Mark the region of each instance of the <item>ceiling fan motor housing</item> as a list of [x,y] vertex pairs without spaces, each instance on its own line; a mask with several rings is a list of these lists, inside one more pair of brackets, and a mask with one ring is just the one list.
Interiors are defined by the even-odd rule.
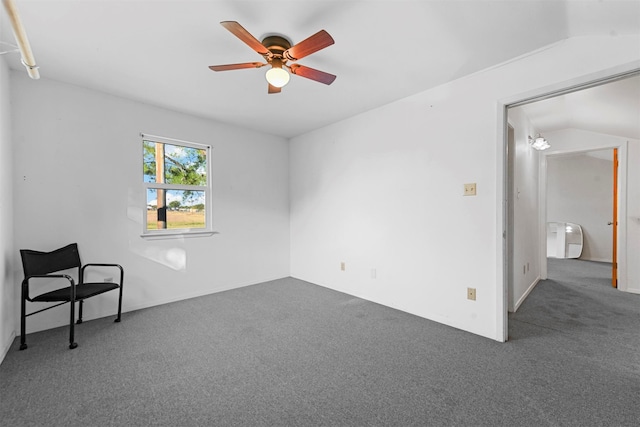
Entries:
[[265,37],[262,41],[262,45],[263,45],[277,57],[282,58],[285,51],[291,47],[291,42],[281,36],[274,35]]

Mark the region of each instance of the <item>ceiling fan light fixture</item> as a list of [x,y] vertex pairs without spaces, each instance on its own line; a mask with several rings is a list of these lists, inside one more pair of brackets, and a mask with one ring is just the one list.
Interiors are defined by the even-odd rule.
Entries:
[[290,76],[287,71],[280,67],[274,66],[266,72],[265,76],[268,83],[275,87],[280,88],[284,86],[289,82]]

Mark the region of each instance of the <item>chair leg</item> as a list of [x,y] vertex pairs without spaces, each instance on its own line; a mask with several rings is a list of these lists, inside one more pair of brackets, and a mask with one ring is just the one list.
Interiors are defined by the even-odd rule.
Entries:
[[21,339],[20,350],[24,350],[27,349],[26,338],[26,303],[25,286],[22,286],[21,297]]
[[123,274],[121,271],[120,284],[119,294],[118,309],[118,313],[117,318],[113,321],[116,322],[120,322],[121,320],[121,314],[122,298],[123,278]]
[[74,342],[74,337],[75,315],[75,301],[73,300],[71,301],[70,302],[70,324],[69,349],[73,349],[77,347],[77,343]]
[[80,300],[79,303],[79,316],[77,322],[76,320],[76,324],[80,324],[84,321],[82,320],[83,314],[83,306],[84,300]]

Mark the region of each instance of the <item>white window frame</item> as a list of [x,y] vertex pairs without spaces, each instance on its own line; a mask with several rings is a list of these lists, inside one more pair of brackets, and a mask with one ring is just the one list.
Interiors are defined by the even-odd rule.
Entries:
[[[211,174],[212,170],[211,161],[212,146],[208,145],[148,134],[140,133],[140,147],[141,158],[138,163],[138,167],[142,167],[144,160],[144,142],[149,141],[166,144],[205,150],[207,160],[206,168],[207,180],[205,186],[194,185],[172,184],[152,182],[144,182],[144,170],[142,170],[143,200],[142,223],[143,230],[141,236],[142,238],[158,239],[188,237],[197,237],[210,236],[217,233],[213,231],[212,220]],[[159,189],[185,191],[183,190],[204,191],[205,197],[205,228],[157,229],[147,229],[147,191],[150,189]]]

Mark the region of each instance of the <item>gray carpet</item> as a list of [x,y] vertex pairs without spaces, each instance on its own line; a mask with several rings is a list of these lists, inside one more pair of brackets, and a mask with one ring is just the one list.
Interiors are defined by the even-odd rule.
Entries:
[[28,335],[29,350],[19,352],[17,338],[0,368],[0,425],[33,425],[76,426],[135,425],[304,426],[323,425],[356,426],[392,425],[451,426],[637,425],[640,414],[640,342],[639,295],[622,294],[604,286],[550,280],[540,283],[518,312],[510,318],[510,342],[499,343],[295,279],[289,278],[124,314],[122,323],[114,324],[111,318],[87,322],[76,329],[78,349],[68,351],[66,327]]

